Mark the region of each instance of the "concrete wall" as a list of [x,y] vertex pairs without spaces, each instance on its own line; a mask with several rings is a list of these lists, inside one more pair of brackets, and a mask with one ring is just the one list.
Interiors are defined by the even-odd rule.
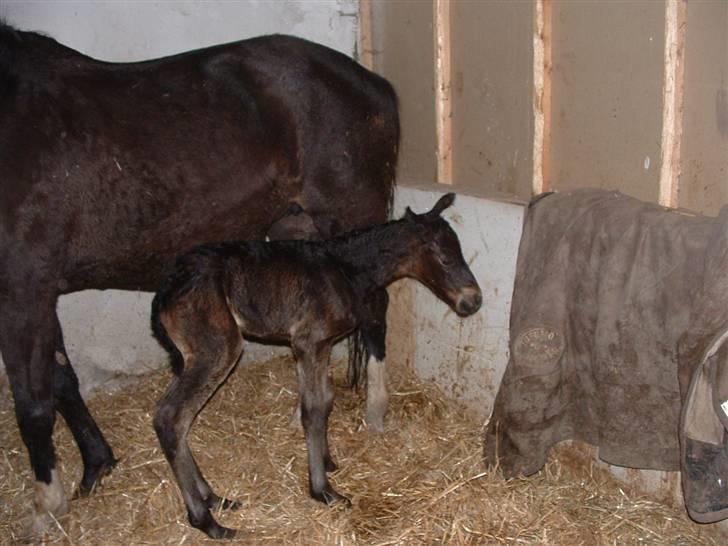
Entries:
[[312,2],[297,0],[208,0],[201,2],[192,0],[125,2],[110,0],[85,1],[81,0],[0,0],[0,17],[20,29],[46,32],[60,42],[91,56],[110,61],[131,61],[148,59],[172,54],[187,50],[269,33],[286,33],[301,36],[326,45],[352,56],[356,47],[358,0],[319,0]]
[[[323,0],[312,2],[281,0],[230,2],[224,0],[159,2],[16,1],[0,0],[0,17],[20,29],[41,31],[90,56],[109,61],[131,61],[152,58],[219,43],[275,32],[294,34],[322,43],[352,56],[356,49],[358,0]],[[133,376],[147,372],[166,363],[166,355],[151,336],[149,324],[151,294],[115,291],[77,293],[60,298],[58,309],[70,358],[79,376],[84,396],[97,387],[113,387]],[[249,343],[246,358],[266,358],[281,350]],[[0,386],[4,381],[0,372]]]
[[[490,414],[495,396],[508,360],[509,320],[517,251],[521,234],[524,206],[490,200],[459,193],[453,206],[443,213],[460,238],[463,253],[482,289],[484,300],[482,309],[471,317],[461,319],[425,287],[411,280],[401,280],[395,290],[388,323],[388,360],[393,366],[408,365],[422,378],[435,381],[444,394],[466,407],[473,416],[485,420]],[[399,186],[395,202],[396,214],[401,215],[407,205],[417,212],[427,211],[448,188],[441,186]]]

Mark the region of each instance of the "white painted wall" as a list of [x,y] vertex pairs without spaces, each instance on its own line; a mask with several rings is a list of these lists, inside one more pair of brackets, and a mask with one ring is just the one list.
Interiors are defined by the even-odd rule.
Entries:
[[[459,317],[425,287],[413,282],[414,296],[407,309],[395,309],[392,318],[405,321],[414,327],[412,360],[414,368],[421,377],[434,380],[444,393],[466,406],[473,414],[483,419],[488,417],[508,360],[509,320],[518,246],[522,230],[523,206],[459,194],[453,206],[442,213],[459,236],[465,259],[470,265],[483,293],[484,304],[477,314],[464,319]],[[395,201],[395,212],[400,216],[408,205],[416,212],[428,211],[441,195],[448,191],[447,186],[415,188],[399,186]],[[409,318],[403,320],[402,313],[410,314]],[[396,330],[396,325],[392,324],[389,331]]]
[[356,43],[358,0],[238,0],[172,1],[0,0],[0,16],[9,23],[23,30],[41,31],[50,35],[60,42],[91,56],[107,61],[136,61],[168,55],[183,51],[270,33],[284,33],[297,35],[323,44],[353,56]]

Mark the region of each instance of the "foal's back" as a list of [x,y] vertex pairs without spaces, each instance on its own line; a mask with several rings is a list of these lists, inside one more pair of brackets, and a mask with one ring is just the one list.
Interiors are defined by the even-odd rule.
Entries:
[[192,336],[190,321],[200,325],[194,335],[201,336],[210,329],[212,318],[228,312],[243,336],[272,342],[289,343],[298,335],[307,335],[313,342],[344,337],[356,327],[353,282],[343,274],[338,263],[328,255],[320,243],[297,241],[275,242],[244,242],[209,244],[198,247],[179,258],[173,272],[155,296],[154,312],[164,324],[166,330],[173,339]]

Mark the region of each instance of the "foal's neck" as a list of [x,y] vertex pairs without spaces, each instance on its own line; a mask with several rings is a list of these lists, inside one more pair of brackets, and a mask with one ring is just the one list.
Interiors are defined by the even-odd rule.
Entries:
[[408,276],[407,264],[417,246],[416,228],[412,222],[400,219],[347,234],[330,241],[328,253],[345,266],[347,274],[376,286],[382,288],[401,278]]

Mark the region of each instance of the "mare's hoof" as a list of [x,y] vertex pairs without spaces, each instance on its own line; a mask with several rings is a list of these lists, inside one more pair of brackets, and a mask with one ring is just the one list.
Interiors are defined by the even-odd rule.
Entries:
[[73,500],[91,495],[97,486],[101,484],[102,479],[110,474],[118,462],[118,459],[112,457],[110,460],[85,470],[83,478],[73,495]]
[[56,528],[58,519],[63,514],[53,515],[48,512],[34,512],[31,515],[26,517],[23,523],[21,531],[14,537],[17,541],[22,543],[37,544],[44,543],[44,537],[48,531]]
[[384,416],[380,414],[373,415],[368,413],[366,416],[365,420],[368,428],[374,432],[379,433],[384,433],[385,429],[384,424]]

